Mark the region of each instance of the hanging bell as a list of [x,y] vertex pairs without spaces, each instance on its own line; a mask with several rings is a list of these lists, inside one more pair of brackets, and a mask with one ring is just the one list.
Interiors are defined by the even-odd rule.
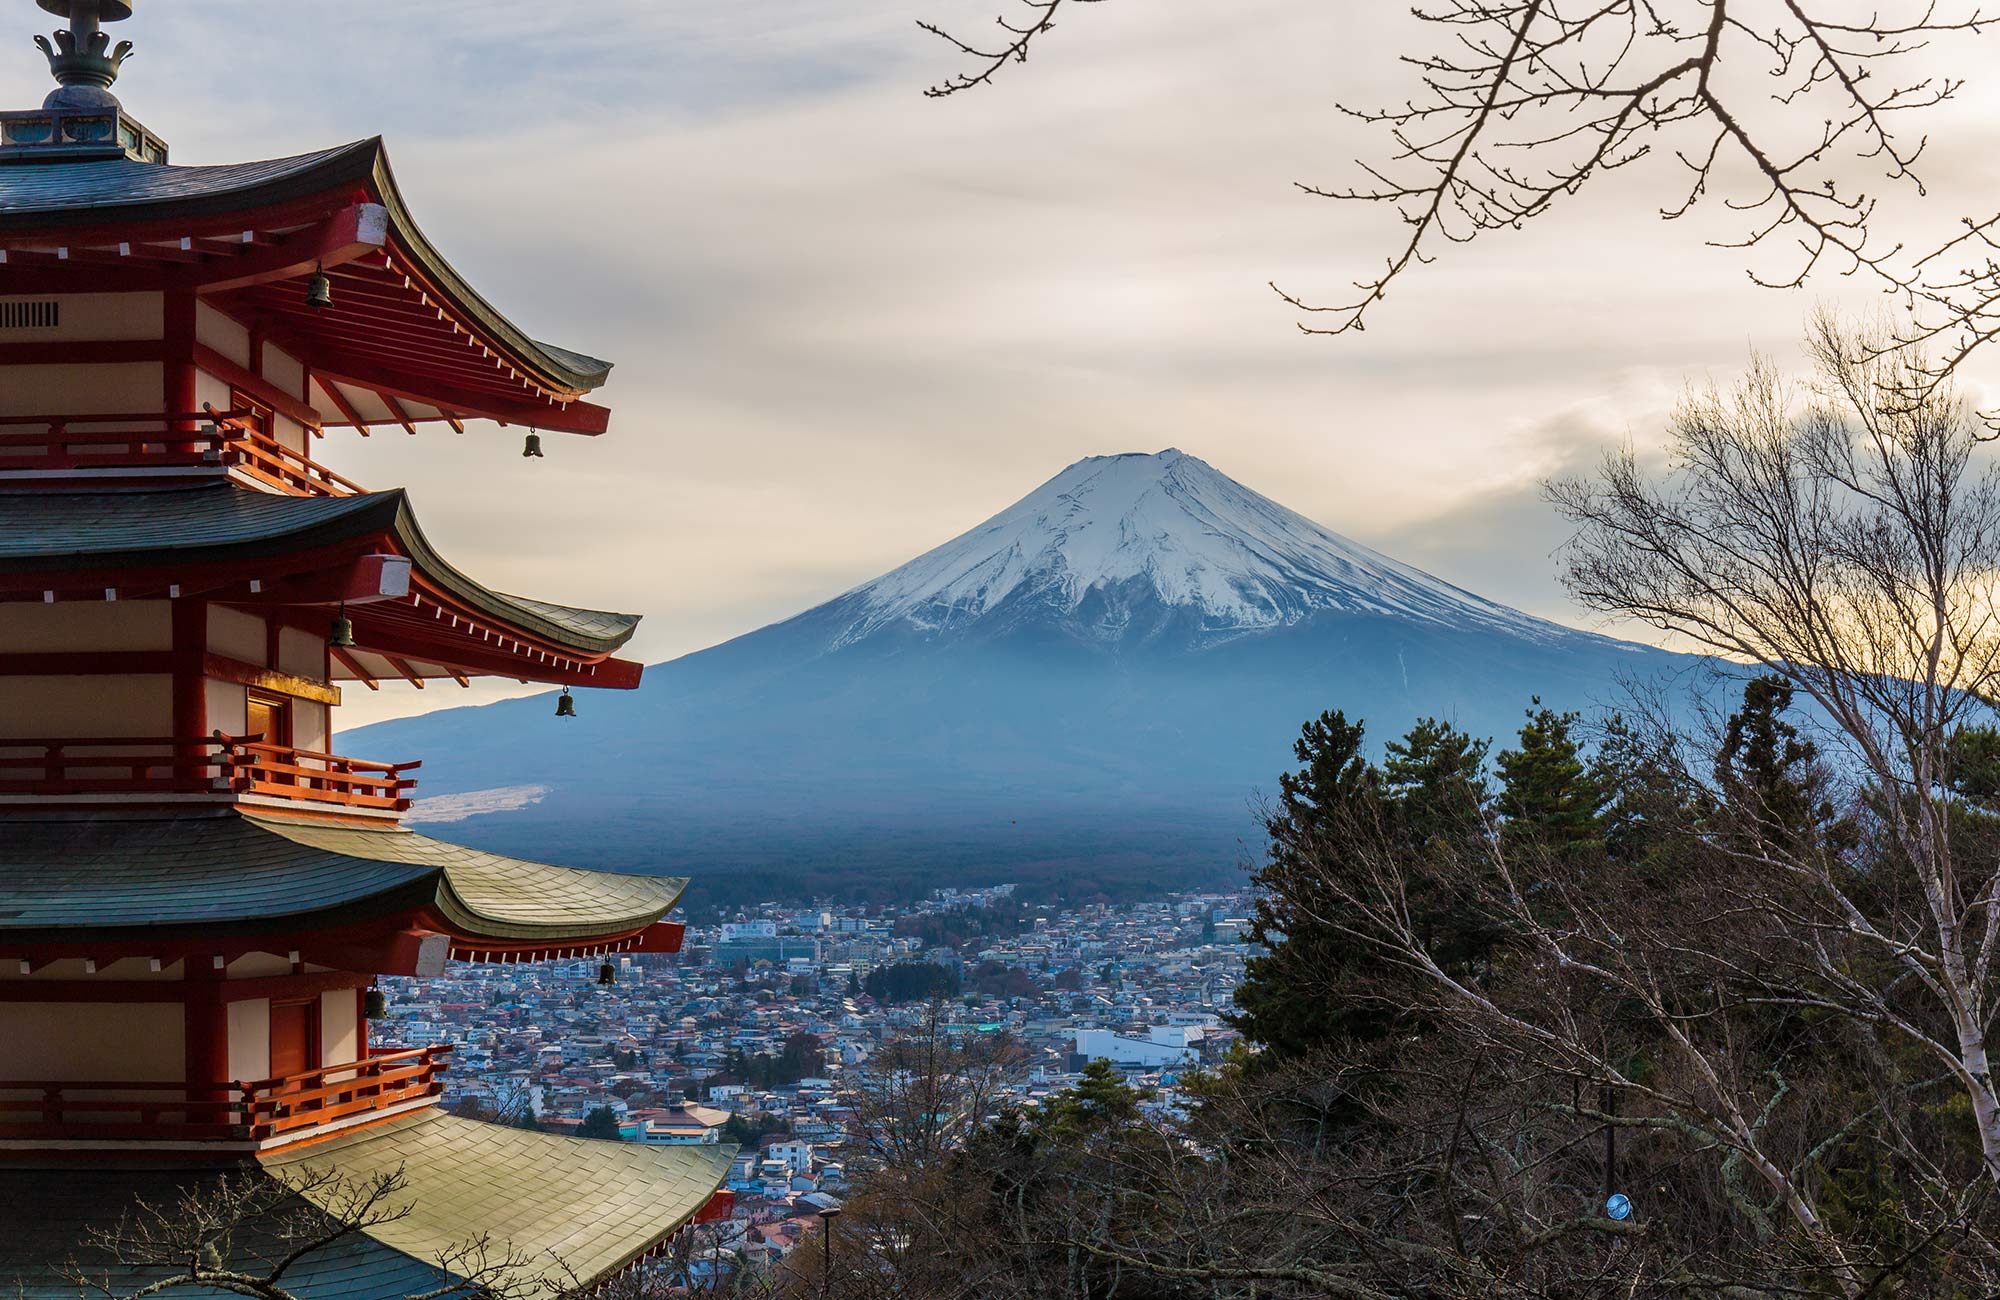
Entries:
[[328,642],[329,646],[335,648],[353,648],[356,644],[352,621],[345,615],[343,606],[342,612],[332,621]]
[[322,271],[316,271],[308,280],[305,302],[308,307],[315,310],[322,310],[330,307],[333,303],[332,290],[330,278]]
[[562,718],[572,718],[576,716],[574,701],[568,688],[564,687],[559,697],[555,716]]
[[387,1018],[388,1004],[386,993],[379,989],[368,989],[364,1001],[364,1015],[367,1020],[381,1020]]
[[523,453],[523,458],[543,458],[544,454],[540,437],[538,432],[531,432],[526,435]]
[[597,982],[600,986],[610,986],[616,984],[616,971],[612,963],[606,962],[601,965],[598,973]]

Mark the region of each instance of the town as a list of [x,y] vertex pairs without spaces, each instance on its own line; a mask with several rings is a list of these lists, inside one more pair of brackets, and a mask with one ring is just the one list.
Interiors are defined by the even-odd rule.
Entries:
[[935,1023],[953,1037],[1006,1035],[1015,1050],[994,1104],[1031,1108],[1075,1083],[1087,1062],[1107,1060],[1164,1115],[1183,1111],[1185,1073],[1222,1060],[1239,1036],[1223,1023],[1244,964],[1248,893],[1177,894],[1130,905],[1034,908],[1004,885],[975,891],[942,890],[912,907],[841,908],[762,905],[713,926],[690,928],[681,953],[507,965],[455,964],[441,978],[386,979],[373,1036],[388,1050],[452,1045],[443,1102],[458,1113],[569,1134],[657,1145],[738,1144],[725,1187],[734,1203],[729,1218],[698,1227],[684,1243],[690,1282],[711,1284],[715,1269],[770,1270],[842,1202],[850,1175],[868,1159],[854,1093],[883,1046]]

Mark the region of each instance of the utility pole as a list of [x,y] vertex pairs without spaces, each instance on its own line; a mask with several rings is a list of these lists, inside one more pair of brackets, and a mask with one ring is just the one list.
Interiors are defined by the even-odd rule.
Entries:
[[818,1216],[821,1220],[824,1243],[824,1259],[820,1292],[821,1300],[831,1300],[831,1274],[834,1220],[841,1212],[840,1207],[829,1207],[820,1211]]

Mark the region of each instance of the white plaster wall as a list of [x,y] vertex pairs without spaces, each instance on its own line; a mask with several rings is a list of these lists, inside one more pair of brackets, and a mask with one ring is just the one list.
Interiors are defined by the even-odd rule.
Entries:
[[358,1060],[360,1052],[359,991],[352,989],[336,989],[323,992],[320,999],[322,1065],[339,1064]]
[[279,414],[274,415],[275,435],[279,443],[292,451],[309,456],[309,436],[305,426],[287,416]]
[[225,316],[207,303],[198,301],[196,311],[196,336],[198,341],[210,347],[246,369],[250,368],[249,333],[247,328]]
[[225,412],[231,409],[231,396],[233,389],[229,383],[203,370],[198,370],[196,377],[196,404],[198,410],[206,406],[213,406],[217,411]]
[[241,685],[209,679],[205,683],[207,726],[209,732],[220,731],[230,736],[241,736],[247,731],[246,692]]
[[126,677],[53,676],[0,678],[0,736],[39,738],[74,737],[140,738],[170,736],[172,729],[171,677],[151,674]]
[[293,703],[292,714],[293,744],[296,748],[321,752],[331,752],[328,722],[329,708],[321,704],[300,700]]
[[157,361],[91,365],[12,365],[0,370],[0,415],[92,414],[121,415],[163,411],[163,367]]
[[5,1063],[0,1072],[8,1077],[39,1080],[174,1081],[185,1078],[184,1011],[178,1003],[58,1003],[0,1002],[0,1041],[7,1045]]
[[[164,336],[164,296],[159,292],[144,293],[57,295],[60,325],[50,328],[8,330],[8,340],[26,342],[57,341],[154,340]],[[26,302],[47,301],[50,295],[3,295],[0,302]]]
[[225,973],[227,979],[234,980],[289,975],[293,968],[288,956],[272,953],[249,953],[230,962]]
[[305,371],[300,361],[286,353],[274,345],[265,343],[262,376],[274,386],[294,397],[305,400]]
[[210,605],[208,613],[208,644],[211,651],[254,665],[266,666],[266,625],[263,619],[243,611],[219,605]]
[[279,669],[286,673],[315,680],[324,680],[326,665],[325,638],[298,628],[287,627],[282,629],[279,638]]
[[270,1000],[266,998],[227,1003],[228,1041],[227,1068],[231,1080],[247,1082],[266,1079],[270,1072]]
[[87,651],[142,651],[171,649],[171,602],[157,601],[74,601],[54,603],[12,603],[0,619],[0,652],[33,653]]

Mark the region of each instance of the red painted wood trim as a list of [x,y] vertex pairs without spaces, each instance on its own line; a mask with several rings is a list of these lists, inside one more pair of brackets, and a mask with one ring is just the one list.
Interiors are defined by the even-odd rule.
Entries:
[[[163,410],[170,413],[194,412],[199,409],[198,376],[193,362],[197,345],[197,302],[192,292],[170,292],[164,295],[164,321]],[[199,450],[193,442],[169,444],[169,451],[184,452]],[[192,420],[176,422],[176,431],[191,433],[199,426]]]
[[334,971],[234,980],[197,980],[192,969],[185,980],[123,981],[110,978],[78,980],[0,980],[0,1003],[40,1002],[63,1003],[204,1003],[217,998],[222,1004],[265,998],[308,998],[330,990],[367,988],[374,980],[373,973]]
[[172,653],[183,662],[174,673],[171,688],[171,714],[174,736],[184,739],[176,746],[175,757],[187,761],[204,761],[208,755],[208,722],[206,680],[198,665],[207,651],[208,627],[208,605],[204,600],[185,598],[171,602]]
[[[168,339],[145,340],[95,340],[0,343],[0,366],[63,364],[114,364],[164,361],[171,356]],[[196,410],[191,398],[187,405],[177,405],[169,398],[166,410]]]
[[[323,420],[317,410],[204,344],[195,343],[193,358],[200,368],[271,406],[274,410],[310,428],[318,428]],[[195,409],[192,403],[183,409]]]

